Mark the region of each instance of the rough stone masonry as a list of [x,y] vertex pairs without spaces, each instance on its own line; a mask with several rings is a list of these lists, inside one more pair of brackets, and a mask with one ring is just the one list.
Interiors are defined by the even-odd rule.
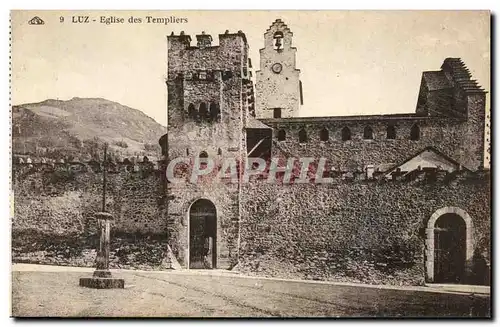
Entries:
[[[109,211],[116,219],[112,230],[119,236],[111,246],[111,267],[147,267],[161,270],[169,247],[182,269],[232,269],[251,274],[299,278],[396,284],[419,284],[433,282],[489,284],[490,258],[490,173],[484,169],[485,93],[471,77],[469,70],[459,58],[445,58],[440,71],[423,72],[415,113],[362,116],[297,117],[298,108],[304,101],[290,28],[278,18],[266,32],[254,91],[248,42],[243,32],[219,34],[218,45],[212,45],[213,37],[203,32],[196,36],[196,46],[184,32],[168,36],[168,133],[160,139],[164,159],[157,163],[115,163],[109,176],[110,190]],[[46,262],[60,257],[59,264],[81,264],[94,234],[92,216],[98,208],[100,163],[63,163],[55,165],[25,163],[13,165],[14,208],[13,239],[14,261]],[[331,183],[281,183],[282,174],[274,184],[256,175],[251,180],[194,182],[187,178],[183,183],[170,183],[165,174],[168,164],[180,158],[210,158],[218,162],[228,158],[237,160],[239,175],[247,158],[281,158],[280,165],[290,158],[325,158],[328,168],[324,173]],[[175,171],[182,177],[192,167],[188,164]]]

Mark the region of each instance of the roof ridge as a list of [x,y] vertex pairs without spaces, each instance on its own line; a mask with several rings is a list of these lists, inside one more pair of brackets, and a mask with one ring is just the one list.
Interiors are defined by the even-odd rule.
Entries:
[[484,92],[484,89],[478,84],[477,80],[473,79],[469,69],[466,65],[461,58],[446,58],[441,66],[441,70],[446,70],[447,67],[449,67],[449,71],[451,74],[453,81],[462,89],[466,92],[477,91]]

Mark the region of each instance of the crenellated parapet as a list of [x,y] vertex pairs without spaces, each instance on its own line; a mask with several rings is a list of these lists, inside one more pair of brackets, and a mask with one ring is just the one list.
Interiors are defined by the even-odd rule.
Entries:
[[45,159],[18,158],[14,158],[12,168],[13,173],[29,173],[46,172],[44,173],[57,172],[84,173],[102,173],[103,167],[107,167],[107,172],[111,174],[116,173],[149,173],[161,171],[161,161],[150,161],[146,156],[139,159],[133,158],[126,158],[122,161],[109,161],[105,163],[102,161],[93,160],[85,161],[66,161],[63,159],[53,160],[55,159]]
[[241,40],[244,44],[247,44],[247,39],[245,34],[240,30],[235,33],[231,33],[227,29],[224,34],[219,34],[219,45],[217,46],[212,45],[213,37],[209,34],[207,34],[203,31],[195,36],[197,41],[196,46],[191,45],[192,38],[183,31],[182,30],[178,36],[173,32],[167,37],[169,48],[169,50],[180,50],[195,51],[201,49],[215,49],[220,47],[223,50],[227,50],[226,47],[230,47],[232,42],[236,42]]
[[[488,185],[491,180],[490,170],[482,170],[472,171],[461,167],[455,171],[451,171],[442,167],[419,167],[411,171],[403,171],[399,168],[392,171],[385,170],[383,165],[367,165],[363,167],[330,167],[325,169],[320,179],[316,173],[315,169],[310,170],[307,183],[321,185],[356,184],[362,183],[368,186],[391,183],[402,184],[408,184],[408,186],[419,186],[428,185],[441,186],[453,183],[474,184],[479,184]],[[300,173],[297,171],[291,174],[291,178],[285,183],[283,179],[286,173],[281,171],[276,173],[273,182],[280,185],[293,187],[293,185],[303,185],[304,181],[298,182]],[[262,174],[250,177],[250,183],[269,183],[269,172],[265,170]]]

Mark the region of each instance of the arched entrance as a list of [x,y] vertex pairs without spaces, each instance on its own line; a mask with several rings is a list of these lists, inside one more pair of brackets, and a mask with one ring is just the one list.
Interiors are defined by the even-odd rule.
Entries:
[[434,230],[435,248],[434,281],[437,283],[461,283],[464,279],[465,267],[466,255],[465,257],[466,229],[465,222],[457,215],[452,213],[443,215],[436,221]]
[[472,238],[472,221],[470,217],[466,212],[459,208],[453,207],[446,207],[436,211],[429,220],[426,231],[426,269],[428,282],[443,283],[464,283],[469,273],[469,268],[473,253]]
[[215,205],[211,201],[204,199],[199,199],[192,204],[189,211],[189,269],[211,269],[216,268],[217,248],[217,222]]

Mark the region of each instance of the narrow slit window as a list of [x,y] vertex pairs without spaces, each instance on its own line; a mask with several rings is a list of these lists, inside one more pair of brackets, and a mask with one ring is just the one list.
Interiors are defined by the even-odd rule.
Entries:
[[391,125],[390,124],[387,128],[387,139],[396,139],[396,130],[395,126]]
[[416,141],[420,139],[420,129],[418,125],[416,124],[412,126],[410,133],[410,139]]

